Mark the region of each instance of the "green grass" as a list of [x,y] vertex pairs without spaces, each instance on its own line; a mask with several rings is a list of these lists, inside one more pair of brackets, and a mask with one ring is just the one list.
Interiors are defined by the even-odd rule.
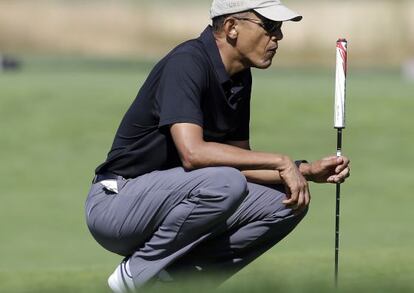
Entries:
[[[32,58],[25,61],[23,71],[0,74],[0,96],[1,154],[0,175],[2,188],[0,210],[0,292],[107,292],[106,278],[121,259],[99,247],[90,236],[84,221],[83,205],[95,167],[104,160],[119,122],[149,70],[148,63],[124,60],[118,61]],[[414,275],[413,192],[412,168],[414,141],[412,118],[414,83],[405,82],[395,71],[368,72],[350,69],[348,84],[347,128],[344,132],[344,152],[352,159],[352,177],[342,188],[340,275],[341,292],[413,292],[414,284],[411,279]],[[293,158],[313,160],[335,152],[336,134],[332,127],[333,113],[333,71],[277,69],[254,72],[254,82],[252,112],[252,144],[255,149],[287,153]],[[290,236],[233,278],[221,288],[223,292],[329,292],[333,290],[334,185],[311,185],[313,198],[309,215]],[[195,292],[191,286],[173,292]],[[197,285],[197,290],[202,291],[203,286]]]

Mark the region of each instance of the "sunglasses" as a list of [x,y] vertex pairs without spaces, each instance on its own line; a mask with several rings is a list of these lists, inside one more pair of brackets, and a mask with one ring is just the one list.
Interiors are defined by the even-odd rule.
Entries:
[[267,19],[263,19],[261,20],[249,18],[239,17],[232,17],[238,20],[242,20],[251,22],[256,24],[260,26],[269,34],[273,34],[277,32],[281,29],[282,25],[283,22],[279,21],[272,21]]

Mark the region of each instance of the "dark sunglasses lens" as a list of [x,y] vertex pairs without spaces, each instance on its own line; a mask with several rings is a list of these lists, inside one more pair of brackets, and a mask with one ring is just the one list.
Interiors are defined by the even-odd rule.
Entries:
[[274,33],[276,32],[281,28],[282,22],[278,22],[272,21],[266,20],[268,21],[263,22],[265,30],[270,33]]

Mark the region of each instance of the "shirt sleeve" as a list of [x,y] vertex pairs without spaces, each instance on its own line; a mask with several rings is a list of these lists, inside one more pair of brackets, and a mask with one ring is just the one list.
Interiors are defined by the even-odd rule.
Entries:
[[194,123],[203,127],[203,114],[201,108],[201,101],[202,95],[206,82],[206,70],[194,55],[186,53],[180,53],[170,57],[165,66],[162,73],[156,97],[159,107],[160,118],[159,123],[159,127],[170,125],[176,123]]

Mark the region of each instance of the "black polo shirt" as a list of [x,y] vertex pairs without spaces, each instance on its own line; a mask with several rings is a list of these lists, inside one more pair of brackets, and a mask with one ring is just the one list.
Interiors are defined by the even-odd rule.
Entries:
[[251,73],[249,68],[231,77],[227,74],[216,44],[211,27],[209,25],[199,38],[185,42],[174,49],[155,66],[140,90],[136,98],[123,118],[117,132],[111,149],[105,162],[96,169],[96,173],[112,172],[127,178],[132,178],[156,170],[160,170],[182,166],[180,159],[169,130],[169,126],[175,123],[193,123],[203,127],[204,141],[225,142],[229,140],[247,140],[249,136],[250,103],[251,87]]

